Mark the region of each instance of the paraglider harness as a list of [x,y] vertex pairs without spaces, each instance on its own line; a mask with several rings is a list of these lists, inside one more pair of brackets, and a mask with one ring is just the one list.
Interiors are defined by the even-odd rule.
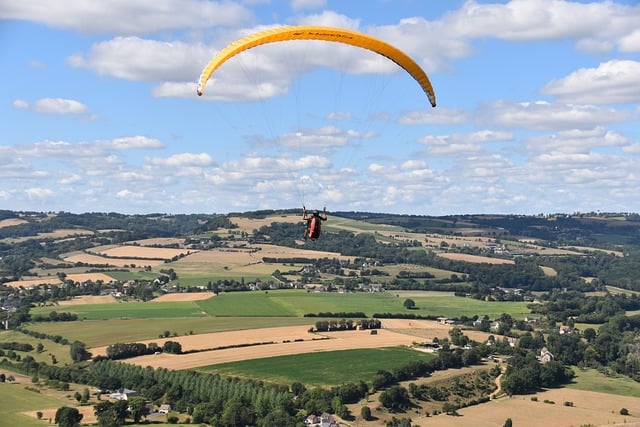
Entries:
[[305,206],[303,209],[303,219],[307,221],[306,229],[305,230],[304,239],[310,239],[315,240],[320,236],[321,228],[321,222],[327,219],[326,208],[324,208],[322,217],[319,212],[320,211],[315,210],[312,215],[307,215]]

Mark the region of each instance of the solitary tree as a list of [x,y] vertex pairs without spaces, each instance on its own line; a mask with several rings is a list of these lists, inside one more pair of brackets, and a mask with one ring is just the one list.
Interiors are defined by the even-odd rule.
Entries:
[[55,415],[55,422],[58,426],[63,427],[80,427],[83,416],[76,408],[68,407],[59,407]]
[[371,418],[371,409],[367,406],[363,406],[361,409],[361,416],[365,421],[369,421]]
[[415,301],[412,299],[409,298],[404,301],[403,306],[408,309],[414,309],[416,306]]

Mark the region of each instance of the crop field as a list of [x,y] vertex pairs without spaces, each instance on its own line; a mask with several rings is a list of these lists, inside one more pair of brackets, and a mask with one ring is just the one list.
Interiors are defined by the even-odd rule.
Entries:
[[386,348],[341,350],[319,353],[310,353],[226,363],[198,368],[197,370],[229,376],[254,379],[281,384],[290,384],[294,382],[300,382],[308,386],[335,386],[343,383],[363,381],[368,382],[378,370],[390,370],[407,365],[408,363],[432,359],[434,355],[423,353],[403,347],[392,347]]
[[439,253],[438,255],[444,258],[452,260],[470,262],[478,263],[501,264],[515,264],[515,261],[511,259],[506,259],[490,257],[474,255],[470,254],[458,253]]
[[[417,272],[427,272],[433,275],[436,280],[450,278],[452,274],[461,274],[450,270],[444,270],[436,268],[430,267],[420,266],[413,264],[397,264],[395,265],[386,265],[379,267],[374,267],[377,269],[384,272],[389,274],[389,280],[395,279],[401,271],[406,271],[414,273]],[[384,278],[376,277],[376,280]]]
[[[463,427],[493,427],[503,425],[507,418],[511,418],[514,426],[523,427],[556,426],[562,427],[581,426],[614,426],[636,427],[640,426],[640,412],[637,398],[625,397],[590,391],[558,388],[531,395],[499,398],[488,403],[458,410],[459,415],[455,417],[443,414],[429,417],[421,416],[412,418],[414,423],[419,426],[440,427],[449,427],[453,425]],[[631,416],[622,416],[619,412],[621,408],[626,408],[631,412]],[[564,402],[570,402],[574,406],[567,406]],[[534,396],[539,401],[531,401]]]
[[79,252],[70,253],[63,258],[64,261],[70,263],[81,263],[103,265],[107,265],[117,267],[124,267],[132,265],[141,266],[157,266],[164,265],[165,261],[161,259],[147,259],[125,258],[109,258],[95,254],[91,254],[79,251]]
[[494,319],[504,313],[509,313],[515,318],[523,318],[530,313],[525,302],[489,302],[453,296],[453,293],[413,292],[411,297],[417,305],[415,309],[408,309],[403,306],[405,299],[401,298],[399,292],[359,293],[333,293],[309,292],[302,290],[280,290],[267,292],[224,293],[215,298],[198,302],[199,306],[209,314],[219,316],[256,316],[284,315],[299,316],[310,313],[327,312],[364,312],[368,317],[376,313],[402,313],[426,316],[436,316],[457,317],[464,315],[471,317],[476,314],[480,316],[488,315]]
[[[76,314],[79,319],[90,320],[124,319],[133,318],[162,318],[185,317],[201,317],[206,315],[194,301],[184,301],[182,302],[169,302],[161,303],[139,302],[123,302],[116,304],[89,304],[69,306],[63,310]],[[47,315],[52,311],[63,311],[59,308],[50,306],[33,308],[30,312],[35,315],[40,314]]]
[[[69,348],[70,347],[60,344],[58,344],[51,340],[41,340],[26,334],[12,330],[0,330],[0,342],[16,342],[20,343],[31,344],[34,350],[28,352],[16,351],[21,357],[30,356],[34,358],[38,362],[43,362],[48,364],[52,364],[53,358],[60,364],[72,363]],[[37,346],[39,343],[43,343],[43,349],[41,352],[37,352]]]
[[[593,369],[582,369],[574,366],[572,368],[576,374],[576,380],[566,387],[571,389],[591,391],[596,390],[600,392],[614,395],[625,396],[640,398],[640,382],[637,382],[628,377],[622,376],[608,376]],[[636,414],[640,416],[640,406],[638,406],[638,410]],[[640,401],[635,404],[640,405]]]
[[[197,345],[201,348],[212,348],[212,350],[176,355],[165,353],[131,358],[126,362],[144,366],[161,367],[169,369],[191,369],[207,365],[288,355],[324,352],[330,352],[339,350],[411,346],[417,339],[413,336],[382,329],[375,335],[363,330],[340,331],[311,334],[307,332],[307,327],[274,328],[274,334],[272,329],[256,331],[240,331],[228,334],[224,333],[193,337],[179,337],[175,340],[182,342],[197,338]],[[252,346],[238,346],[227,348],[216,348],[223,345],[228,340],[235,342],[239,339]],[[288,339],[281,339],[284,335]],[[272,336],[277,338],[272,340]]]
[[0,228],[17,225],[25,223],[27,223],[27,221],[23,219],[17,218],[10,218],[6,219],[0,220]]
[[130,245],[110,245],[106,247],[97,247],[92,249],[91,252],[110,258],[112,257],[121,258],[130,258],[157,259],[168,260],[181,255],[186,255],[197,251],[191,250],[153,247]]
[[24,387],[30,385],[30,378],[22,377],[12,373],[6,372],[5,375],[14,375],[18,381],[14,383],[4,382],[0,384],[0,417],[2,425],[7,426],[32,427],[45,425],[45,421],[40,421],[35,418],[24,413],[35,410],[34,408],[57,408],[61,406],[76,406],[69,400],[56,393],[43,393],[30,390]]
[[[42,284],[60,284],[61,280],[56,276],[46,276],[36,279],[32,279],[6,282],[5,285],[13,287],[17,287],[24,286],[24,287],[35,286]],[[76,274],[71,274],[67,275],[67,278],[76,282],[82,282],[90,280],[95,282],[96,281],[101,280],[106,283],[110,282],[113,279],[108,275],[104,273],[78,273]]]
[[171,337],[218,332],[249,330],[264,328],[288,326],[312,325],[311,319],[292,317],[270,317],[266,318],[258,317],[202,317],[180,318],[165,317],[167,318],[91,320],[67,322],[47,322],[27,325],[27,329],[51,335],[60,335],[71,341],[77,340],[83,342],[90,348],[104,346],[115,343],[152,341],[157,342],[160,335],[168,331]]
[[264,281],[272,279],[272,274],[276,269],[283,270],[288,270],[293,267],[280,263],[263,263],[263,257],[280,258],[291,258],[300,257],[309,259],[334,258],[342,259],[351,257],[344,257],[336,253],[320,251],[306,250],[268,245],[255,245],[250,248],[234,249],[216,249],[194,253],[170,263],[163,264],[161,268],[173,268],[177,274],[180,285],[185,286],[205,285],[210,281],[229,279],[252,281],[259,280]]
[[[530,314],[526,302],[490,302],[454,296],[453,293],[435,292],[415,292],[338,293],[310,292],[303,290],[277,290],[271,291],[236,292],[222,293],[217,296],[197,301],[136,302],[121,302],[117,304],[88,304],[65,307],[65,311],[77,314],[81,320],[89,320],[200,317],[208,316],[227,317],[288,317],[300,317],[306,314],[316,314],[322,312],[362,312],[369,317],[376,313],[400,313],[430,316],[459,317],[463,315],[470,317],[487,315],[491,318],[499,317],[502,313],[507,313],[518,319]],[[59,307],[34,307],[33,314],[47,315],[52,311],[60,311]],[[408,309],[403,306],[408,294],[415,303],[415,309]]]

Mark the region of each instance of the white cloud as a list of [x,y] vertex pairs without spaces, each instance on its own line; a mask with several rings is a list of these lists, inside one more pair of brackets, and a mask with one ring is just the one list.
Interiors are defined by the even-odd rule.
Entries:
[[49,198],[55,195],[55,192],[50,189],[46,188],[36,187],[31,187],[33,188],[28,188],[24,191],[30,199],[44,199]]
[[510,127],[538,130],[572,129],[577,128],[591,128],[599,125],[622,122],[631,118],[630,112],[589,105],[559,104],[542,101],[515,103],[504,101],[497,101],[483,106],[479,113],[479,120],[484,123]]
[[398,119],[398,123],[407,125],[428,124],[454,125],[467,123],[469,119],[468,115],[464,111],[445,107],[439,107],[435,109],[422,110],[410,112],[403,115]]
[[154,158],[148,159],[148,162],[153,165],[158,166],[177,167],[192,166],[201,167],[210,166],[215,163],[209,154],[205,153],[193,154],[195,153],[182,153],[173,155],[167,158]]
[[46,114],[85,114],[89,109],[81,102],[69,99],[57,98],[44,98],[37,100],[34,104],[34,109],[38,112]]
[[619,46],[621,51],[626,52],[640,52],[640,30],[636,30],[621,38],[619,42]]
[[213,55],[211,50],[201,44],[188,44],[180,41],[168,42],[130,37],[118,37],[110,40],[94,43],[87,54],[75,54],[67,58],[67,62],[71,67],[90,69],[98,74],[136,81],[193,81],[194,83],[201,70]]
[[118,191],[114,196],[118,199],[122,199],[128,201],[136,201],[143,200],[145,197],[144,193],[140,192],[136,192],[126,189]]
[[525,148],[531,152],[544,153],[580,153],[585,154],[599,148],[612,147],[620,147],[624,149],[628,144],[628,140],[624,136],[617,132],[606,129],[602,127],[598,127],[593,129],[583,130],[574,129],[528,139],[524,144]]
[[427,148],[427,155],[438,156],[463,155],[465,154],[478,153],[484,150],[482,143],[511,141],[515,136],[508,132],[502,132],[487,130],[464,134],[438,135],[428,135],[417,140],[417,143],[424,144]]
[[66,0],[62,2],[47,2],[45,7],[41,0],[22,0],[14,2],[2,2],[0,9],[0,18],[6,19],[29,20],[42,23],[51,27],[70,29],[85,33],[142,34],[181,28],[204,28],[219,25],[235,25],[249,20],[253,14],[239,2],[226,1],[222,2],[194,0],[155,0],[151,2],[144,0],[102,0],[98,2],[82,0]]
[[27,101],[19,99],[15,100],[14,100],[12,104],[14,108],[19,109],[25,109],[29,108],[29,104]]
[[327,7],[327,0],[291,0],[290,3],[291,7],[294,11],[298,11],[306,9],[319,9]]
[[157,149],[164,148],[165,145],[159,140],[157,139],[144,136],[132,136],[130,137],[126,137],[116,138],[109,141],[105,141],[105,147],[114,149],[118,150],[139,149]]
[[561,100],[574,103],[606,104],[613,103],[640,103],[640,62],[629,60],[612,60],[601,64],[596,68],[583,68],[572,73],[567,77],[550,82],[542,88],[542,92],[557,97]]

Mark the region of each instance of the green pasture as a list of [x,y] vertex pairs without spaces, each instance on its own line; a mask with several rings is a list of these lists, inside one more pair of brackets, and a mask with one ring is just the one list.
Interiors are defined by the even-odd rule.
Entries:
[[330,216],[328,221],[323,226],[326,230],[333,231],[345,230],[355,232],[368,232],[383,231],[392,232],[390,231],[402,232],[403,228],[395,226],[381,224],[369,223],[364,221]]
[[[297,317],[270,317],[266,318],[258,317],[222,317],[218,318],[206,317],[204,318],[160,318],[138,319],[86,320],[87,321],[33,323],[25,325],[27,329],[51,335],[59,335],[72,342],[77,340],[86,344],[88,348],[110,345],[119,342],[126,343],[158,339],[165,331],[169,331],[170,335],[184,336],[192,333],[197,334],[284,326],[313,325],[319,319],[313,319]],[[70,348],[66,347],[67,354]],[[45,348],[49,345],[45,344]]]
[[30,310],[31,315],[48,315],[51,311],[62,312],[68,312],[76,314],[80,320],[100,320],[115,319],[138,318],[162,318],[185,317],[200,317],[205,315],[196,303],[191,301],[183,302],[148,302],[134,301],[132,302],[126,302],[103,304],[89,304],[59,307],[37,307]]
[[130,280],[152,281],[160,275],[157,273],[145,271],[105,271],[104,273],[116,280],[123,282]]
[[450,293],[424,292],[413,292],[411,297],[417,306],[412,311],[403,306],[405,299],[401,297],[399,292],[357,293],[319,293],[302,290],[278,290],[270,291],[223,293],[216,297],[197,302],[202,310],[213,316],[301,316],[308,313],[331,312],[363,312],[369,317],[376,313],[400,313],[426,316],[467,317],[488,315],[492,320],[504,313],[511,314],[515,319],[523,318],[530,313],[526,302],[490,302],[458,297]]
[[[387,265],[379,267],[372,267],[389,274],[388,278],[391,280],[396,278],[401,271],[416,272],[427,272],[435,276],[435,280],[445,279],[449,279],[453,273],[462,276],[462,273],[430,267],[421,266],[413,264],[397,264],[393,265]],[[377,281],[378,276],[375,276]]]
[[308,386],[334,386],[346,383],[362,381],[371,384],[374,374],[380,370],[390,370],[404,366],[412,362],[428,360],[436,356],[401,347],[371,349],[356,349],[302,354],[258,359],[227,363],[198,368],[198,370],[210,373],[218,373],[222,375],[255,379],[278,384],[290,384],[294,382],[300,382]]
[[[58,393],[52,393],[32,391],[25,388],[27,386],[34,389],[39,389],[32,384],[3,382],[5,383],[0,383],[0,424],[4,426],[14,426],[27,427],[49,425],[48,421],[41,420],[37,420],[37,418],[22,414],[22,412],[32,411],[36,411],[44,409],[57,408],[64,406],[75,406],[74,400],[64,397]],[[0,369],[7,376],[12,375],[12,373]],[[69,394],[73,395],[73,391]]]
[[595,391],[603,393],[640,398],[640,383],[628,377],[622,376],[608,376],[594,369],[582,369],[573,365],[572,370],[575,372],[576,376],[571,384],[567,385],[567,388],[589,391]]
[[226,265],[215,263],[204,263],[200,261],[191,261],[189,257],[182,258],[174,262],[164,264],[160,267],[154,267],[154,270],[172,268],[176,273],[179,278],[173,282],[182,286],[205,286],[210,282],[214,283],[220,280],[233,280],[250,282],[258,280],[267,282],[274,281],[272,274],[277,268],[281,270],[288,268],[282,264],[274,264],[258,262],[262,260],[256,256],[256,262],[251,264],[238,264],[230,263]]
[[[368,318],[377,313],[400,313],[426,316],[467,317],[488,315],[491,320],[506,312],[518,320],[530,314],[526,302],[489,302],[460,297],[444,292],[405,291],[370,293],[318,293],[301,290],[276,290],[272,291],[228,292],[205,300],[190,302],[126,302],[115,304],[96,304],[61,307],[40,307],[32,309],[31,313],[46,315],[53,310],[75,312],[81,320],[73,322],[40,322],[27,325],[28,329],[52,335],[59,335],[71,341],[78,340],[90,347],[106,345],[118,342],[130,342],[155,339],[166,330],[171,336],[278,326],[313,324],[320,319],[314,317],[304,318],[304,314],[315,314],[323,312],[363,312]],[[409,297],[416,303],[416,309],[410,310],[402,305]]]
[[[31,356],[38,362],[42,362],[51,365],[53,355],[60,366],[72,362],[70,355],[70,347],[65,345],[59,344],[47,339],[39,339],[23,333],[13,330],[2,330],[0,333],[0,342],[10,342],[27,343],[33,345],[33,350],[29,352],[15,351],[23,358],[26,356]],[[43,351],[39,353],[37,351],[37,346],[40,342],[44,346]],[[9,350],[4,350],[5,354]]]

